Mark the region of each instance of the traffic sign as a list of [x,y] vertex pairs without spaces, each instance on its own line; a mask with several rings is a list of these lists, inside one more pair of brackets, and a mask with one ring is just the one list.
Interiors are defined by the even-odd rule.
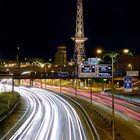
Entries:
[[125,76],[124,79],[124,91],[127,92],[131,92],[132,90],[132,80],[131,76]]
[[139,76],[139,71],[127,71],[126,74],[128,76]]
[[96,75],[96,65],[91,65],[85,64],[83,65],[79,65],[78,70],[78,77],[83,78],[91,78],[96,77],[97,73]]
[[112,65],[110,64],[99,64],[98,66],[97,73],[97,77],[102,78],[111,78],[112,76]]

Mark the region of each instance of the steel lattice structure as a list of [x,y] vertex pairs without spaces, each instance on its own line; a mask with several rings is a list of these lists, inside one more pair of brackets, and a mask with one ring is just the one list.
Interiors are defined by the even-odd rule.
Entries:
[[74,60],[76,64],[80,64],[83,60],[85,57],[85,51],[84,42],[88,39],[84,37],[84,30],[83,15],[83,4],[82,0],[78,0],[77,2],[77,6],[76,21],[76,26],[75,37],[71,37],[73,38],[71,39],[75,41],[74,56]]

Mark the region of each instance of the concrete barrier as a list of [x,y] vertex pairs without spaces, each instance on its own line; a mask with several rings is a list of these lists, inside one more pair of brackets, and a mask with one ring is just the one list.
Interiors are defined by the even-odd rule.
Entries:
[[[140,103],[140,93],[114,93],[115,98],[116,97],[130,101],[137,102],[135,103]],[[112,93],[109,91],[103,91],[100,93],[110,95],[111,97]]]

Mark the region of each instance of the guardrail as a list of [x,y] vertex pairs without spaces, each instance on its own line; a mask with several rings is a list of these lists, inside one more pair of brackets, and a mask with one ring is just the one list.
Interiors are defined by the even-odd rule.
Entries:
[[[114,96],[116,97],[130,101],[137,102],[135,103],[140,103],[140,91],[136,93],[131,92],[133,93],[115,93]],[[101,93],[110,95],[111,97],[112,93],[108,91],[107,91],[102,91]]]

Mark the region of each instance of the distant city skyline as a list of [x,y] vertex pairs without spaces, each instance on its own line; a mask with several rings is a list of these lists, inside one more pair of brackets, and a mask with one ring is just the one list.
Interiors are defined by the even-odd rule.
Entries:
[[[76,7],[77,1],[75,0],[67,1],[63,0],[59,1],[57,0],[51,1],[29,1],[25,0],[24,2],[18,1],[6,1],[2,0],[0,3],[0,14],[1,18],[0,31],[0,57],[12,58],[16,58],[16,50],[19,45],[20,49],[20,54],[22,58],[27,57],[43,57],[47,59],[53,58],[58,46],[63,45],[67,46],[69,60],[73,56],[74,48],[74,43],[71,39],[75,33]],[[88,39],[85,43],[85,48],[86,56],[90,57],[94,56],[93,50],[94,52],[95,47],[100,46],[107,50],[111,50],[120,49],[125,47],[131,49],[135,53],[140,53],[140,20],[139,22],[140,12],[139,3],[129,2],[127,0],[119,1],[115,2],[111,0],[106,1],[102,0],[90,0],[88,1],[83,1],[84,5],[84,23],[85,37],[88,37]]]

